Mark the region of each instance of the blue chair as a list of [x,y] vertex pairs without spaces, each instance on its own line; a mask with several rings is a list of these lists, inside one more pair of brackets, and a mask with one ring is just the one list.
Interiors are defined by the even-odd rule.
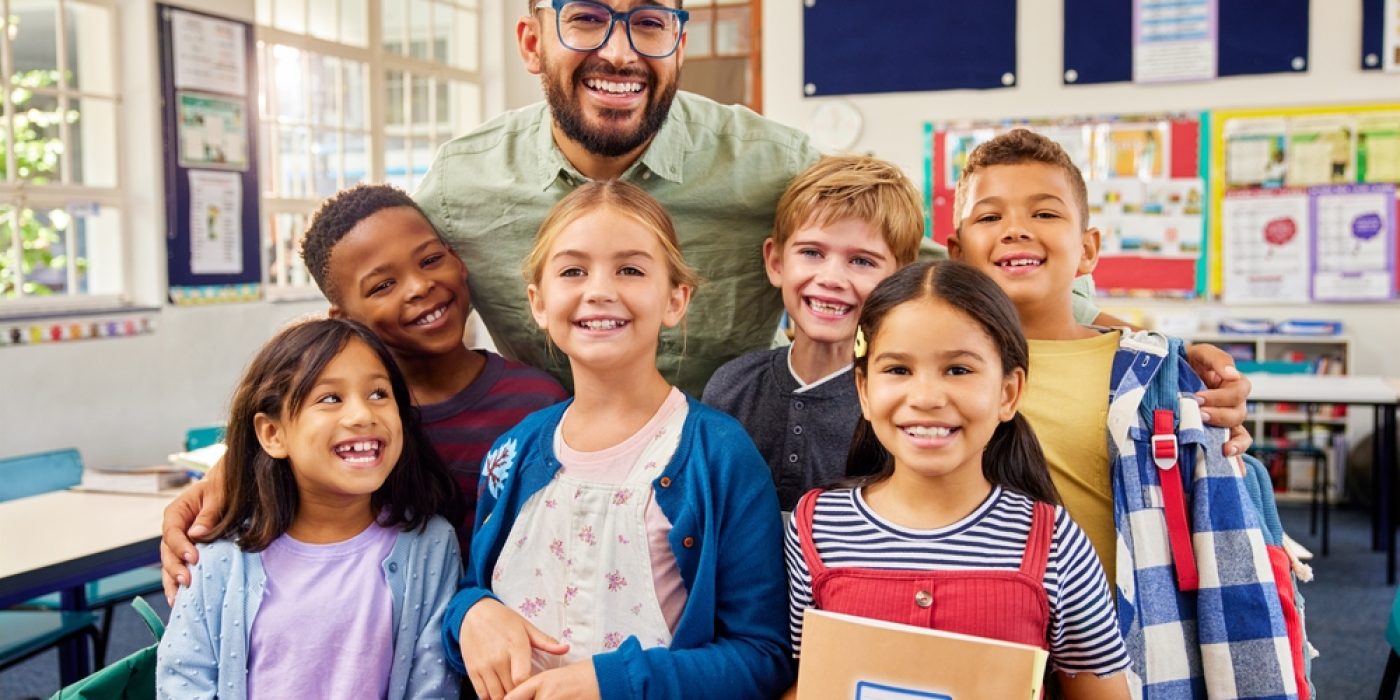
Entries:
[[212,425],[192,428],[187,430],[184,450],[190,451],[221,442],[224,434],[224,425]]
[[[102,610],[102,625],[94,629],[94,659],[98,668],[104,664],[114,607],[135,597],[162,591],[160,571],[157,567],[143,567],[88,582],[85,587],[85,613],[61,612],[61,595],[54,593],[26,601],[22,607],[56,612],[35,614],[61,614],[71,617],[65,624],[52,623],[43,629],[52,635],[58,628],[67,629],[79,623],[82,615],[97,619],[88,612]],[[76,449],[71,448],[35,454],[0,459],[0,502],[72,487],[81,482],[82,468],[81,457]],[[11,623],[5,621],[4,629],[9,633]],[[17,649],[25,646],[15,640]],[[33,632],[37,635],[40,630],[36,626]],[[6,614],[23,614],[17,611]]]
[[1397,684],[1400,679],[1400,652],[1400,629],[1400,590],[1393,602],[1384,636],[1390,648],[1386,666],[1378,695],[1378,700],[1392,700]]

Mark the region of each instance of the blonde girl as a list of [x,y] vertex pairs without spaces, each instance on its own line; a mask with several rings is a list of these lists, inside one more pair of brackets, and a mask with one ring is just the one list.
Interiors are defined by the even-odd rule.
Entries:
[[583,185],[559,202],[544,221],[525,265],[530,310],[537,324],[570,362],[575,399],[535,413],[499,440],[485,458],[476,527],[466,574],[443,623],[451,663],[462,666],[479,696],[490,698],[767,698],[789,685],[779,509],[767,467],[738,422],[680,393],[657,369],[660,330],[681,325],[697,280],[681,256],[673,224],[658,202],[633,185],[609,180]]

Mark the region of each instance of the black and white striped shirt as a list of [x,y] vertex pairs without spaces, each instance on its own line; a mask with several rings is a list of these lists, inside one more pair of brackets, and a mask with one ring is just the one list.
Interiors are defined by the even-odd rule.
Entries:
[[[820,493],[813,517],[812,537],[825,567],[906,570],[1019,570],[1032,523],[1033,499],[995,486],[985,501],[961,521],[936,530],[910,530],[883,519],[868,506],[859,490],[841,489]],[[1091,672],[1102,677],[1126,669],[1128,662],[1105,575],[1088,539],[1063,508],[1058,506],[1044,581],[1050,612],[1048,637],[1051,667],[1069,674]],[[795,652],[800,650],[803,611],[812,605],[811,576],[799,544],[795,517],[789,520],[785,540],[785,554],[789,576],[790,628]]]

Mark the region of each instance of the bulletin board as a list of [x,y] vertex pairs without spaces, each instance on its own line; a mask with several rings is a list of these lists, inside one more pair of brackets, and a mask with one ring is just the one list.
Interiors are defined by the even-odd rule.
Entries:
[[1058,141],[1085,176],[1090,208],[1089,225],[1099,228],[1103,238],[1101,256],[1093,277],[1101,295],[1122,296],[1194,297],[1204,293],[1205,186],[1201,178],[1201,120],[1198,114],[1157,114],[1013,121],[927,124],[925,171],[931,229],[936,242],[945,243],[954,230],[954,201],[956,184],[968,155],[974,147],[1011,128],[1026,127]]
[[883,0],[875,12],[867,3],[848,0],[810,0],[804,4],[802,33],[804,44],[804,91],[807,96],[1011,87],[1016,84],[1017,0],[982,0],[975,2],[912,0]]
[[202,304],[254,300],[261,297],[261,277],[255,44],[252,24],[168,5],[156,5],[160,56],[169,297],[173,304]]
[[[1384,66],[1385,34],[1385,8],[1386,0],[1362,0],[1362,35],[1360,65],[1362,70],[1382,71]],[[1393,62],[1400,63],[1400,61],[1393,58]]]
[[[1218,0],[1215,13],[1216,51],[1216,73],[1219,77],[1306,71],[1309,55],[1309,0]],[[1133,81],[1134,40],[1133,0],[1064,0],[1063,63],[1065,84],[1090,84]]]
[[1396,238],[1397,205],[1396,187],[1400,182],[1400,103],[1214,111],[1209,118],[1210,246],[1210,290],[1228,302],[1303,303],[1317,301],[1388,301],[1396,298],[1400,282],[1400,254]]

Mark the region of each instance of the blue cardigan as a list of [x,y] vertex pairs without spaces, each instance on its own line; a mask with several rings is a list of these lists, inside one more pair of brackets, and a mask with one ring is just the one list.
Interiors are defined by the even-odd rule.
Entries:
[[[259,552],[242,552],[234,542],[226,539],[198,545],[199,562],[191,567],[191,585],[180,590],[157,652],[157,695],[162,698],[242,698],[247,696],[248,637],[264,594],[266,578]],[[389,700],[412,698],[458,698],[460,678],[449,672],[434,636],[461,565],[455,530],[442,517],[434,517],[422,531],[400,532],[382,568],[392,596],[394,647],[383,652],[393,654],[388,691]]]
[[[633,636],[615,650],[592,657],[602,696],[605,700],[653,698],[774,698],[791,685],[790,641],[786,629],[786,583],[782,551],[782,522],[770,471],[739,422],[689,397],[688,412],[675,454],[660,476],[652,482],[657,503],[673,526],[668,539],[689,596],[669,648],[644,649]],[[483,598],[493,597],[489,589],[491,572],[521,507],[561,469],[551,441],[570,401],[537,411],[499,439],[483,463],[483,476],[471,552],[463,579],[444,616],[443,639],[450,664],[463,673],[459,634],[466,611]]]

